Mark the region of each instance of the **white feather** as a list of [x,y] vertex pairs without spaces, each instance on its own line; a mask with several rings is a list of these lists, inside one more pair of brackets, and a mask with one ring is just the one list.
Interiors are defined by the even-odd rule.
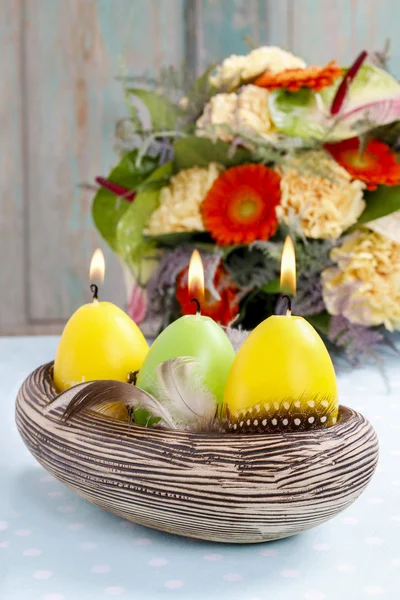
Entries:
[[201,431],[209,429],[215,421],[217,410],[217,400],[209,388],[205,385],[204,378],[201,374],[199,362],[192,357],[181,357],[171,359],[159,365],[156,369],[156,378],[154,392],[160,403],[168,412],[175,424],[175,429],[185,429]]
[[118,402],[135,411],[139,409],[147,411],[151,417],[155,417],[160,419],[157,425],[171,429],[198,431],[211,430],[216,423],[217,409],[218,405],[215,397],[206,385],[200,371],[200,363],[192,357],[179,357],[160,364],[156,369],[152,395],[139,388],[123,382],[109,380],[89,382],[77,385],[61,394],[52,402],[43,409],[44,414],[52,413],[58,409],[63,409],[62,418],[66,420],[76,416],[82,411],[91,409],[100,412],[111,404]]

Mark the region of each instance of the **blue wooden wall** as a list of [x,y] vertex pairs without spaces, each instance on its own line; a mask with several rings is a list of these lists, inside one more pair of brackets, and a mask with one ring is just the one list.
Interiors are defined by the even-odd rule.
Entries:
[[[79,184],[107,171],[114,161],[113,134],[116,119],[126,114],[120,85],[116,77],[124,73],[138,74],[146,70],[157,72],[162,65],[180,65],[185,59],[195,72],[231,53],[245,53],[251,44],[279,44],[302,56],[310,63],[322,63],[334,57],[345,65],[363,48],[378,50],[391,38],[391,71],[400,78],[400,43],[396,35],[400,11],[397,0],[0,0],[0,257],[0,333],[30,333],[58,331],[73,310],[88,299],[87,281],[89,261],[94,248],[102,244],[92,226],[90,215],[91,193],[80,188]],[[106,251],[107,267],[105,296],[120,304],[124,304],[124,287],[121,269],[115,258]]]

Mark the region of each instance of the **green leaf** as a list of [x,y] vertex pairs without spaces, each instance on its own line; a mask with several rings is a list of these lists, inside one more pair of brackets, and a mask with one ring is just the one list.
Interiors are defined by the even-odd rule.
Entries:
[[172,104],[168,98],[156,92],[139,88],[127,88],[127,94],[132,94],[135,96],[145,105],[149,112],[153,131],[154,130],[175,130],[179,119],[183,113],[177,106]]
[[135,274],[136,278],[141,282],[146,279],[147,273],[147,268],[144,259],[149,259],[155,247],[154,242],[146,241],[144,237],[143,231],[151,214],[159,205],[159,197],[161,188],[166,182],[166,177],[172,174],[172,163],[170,162],[163,165],[154,171],[145,182],[157,181],[159,185],[152,186],[139,191],[133,202],[120,220],[117,227],[117,238],[118,252],[128,264]]
[[269,294],[277,294],[281,292],[280,278],[279,277],[272,280],[266,284],[259,289]]
[[143,128],[142,121],[137,107],[130,103],[129,103],[128,107],[129,107],[131,121],[133,128],[135,132],[142,132]]
[[364,194],[364,198],[366,202],[366,208],[359,218],[356,224],[347,231],[352,231],[358,227],[379,218],[400,210],[400,186],[379,186],[375,191],[366,191]]
[[187,108],[184,112],[188,115],[192,121],[196,121],[203,111],[205,104],[209,101],[211,97],[217,93],[217,88],[210,83],[210,75],[215,68],[215,65],[211,65],[193,82],[187,94]]
[[145,236],[145,240],[151,242],[155,242],[158,246],[171,247],[176,247],[177,245],[181,245],[191,243],[193,244],[198,243],[213,243],[211,237],[207,232],[193,231],[185,231],[181,232],[171,233],[153,236]]
[[252,162],[252,156],[250,152],[242,148],[235,148],[228,144],[219,140],[215,142],[208,138],[204,138],[195,136],[187,136],[174,142],[174,150],[175,154],[174,163],[175,172],[197,166],[200,167],[207,167],[210,162],[215,162],[223,165],[227,167],[233,166],[247,162]]
[[305,317],[308,322],[316,329],[322,334],[327,335],[329,331],[330,322],[331,316],[328,312],[324,311],[318,314]]
[[214,64],[208,67],[193,83],[190,88],[187,95],[189,102],[194,101],[200,96],[205,96],[210,97],[213,93],[217,92],[217,88],[210,83],[210,75],[214,70],[216,65]]
[[[93,200],[92,209],[92,215],[95,225],[102,236],[112,249],[117,252],[117,243],[116,234],[117,226],[119,222],[131,205],[131,203],[116,195],[110,191],[100,187]],[[158,158],[144,157],[141,162],[140,166],[136,166],[136,162],[138,151],[135,150],[125,155],[120,162],[111,172],[108,177],[109,180],[122,186],[130,190],[135,190],[143,180],[145,180],[156,167],[158,163]]]
[[[394,120],[395,104],[392,111],[381,110],[379,106],[373,110],[375,104],[399,97],[400,93],[400,84],[387,72],[373,65],[363,64],[350,86],[346,97],[345,110],[339,117],[331,117],[330,112],[331,104],[341,81],[339,77],[332,86],[324,89],[317,93],[311,90],[303,88],[297,92],[290,92],[284,89],[277,90],[271,93],[268,101],[271,118],[278,130],[290,136],[323,141],[336,141],[353,137],[372,129],[375,125],[382,125]],[[368,119],[372,114],[375,119],[375,123]]]

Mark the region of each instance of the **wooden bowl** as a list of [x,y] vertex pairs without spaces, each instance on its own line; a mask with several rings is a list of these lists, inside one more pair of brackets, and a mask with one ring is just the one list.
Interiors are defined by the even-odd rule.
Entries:
[[362,415],[346,407],[341,407],[338,423],[333,427],[307,432],[248,435],[226,434],[201,434],[144,428],[88,411],[66,423],[60,420],[60,409],[44,415],[42,410],[56,394],[51,377],[52,363],[36,369],[26,380],[18,393],[16,408],[16,421],[23,440],[41,465],[68,487],[89,501],[126,519],[166,532],[213,541],[235,543],[256,543],[290,536],[325,522],[349,506],[365,489],[376,467],[378,456],[378,442],[374,429]]

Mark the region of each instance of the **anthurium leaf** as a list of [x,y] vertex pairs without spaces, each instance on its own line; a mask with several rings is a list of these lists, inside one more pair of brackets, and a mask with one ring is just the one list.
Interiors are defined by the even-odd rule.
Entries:
[[[100,187],[93,200],[92,209],[92,215],[95,225],[102,236],[112,249],[117,252],[118,251],[116,234],[117,226],[120,220],[129,208],[131,204],[122,198],[117,196],[112,192]],[[138,153],[136,150],[126,154],[115,168],[111,172],[108,177],[109,180],[122,186],[130,190],[135,190],[149,175],[158,166],[158,159],[146,156],[141,161],[139,166],[135,165]]]
[[[293,92],[283,89],[276,90],[270,93],[268,102],[271,119],[278,130],[290,136],[311,139],[321,140],[325,138],[327,128],[326,117],[320,111],[316,94],[311,90],[303,88],[297,92]],[[327,110],[327,103],[323,103],[323,108]],[[322,98],[323,89],[320,96]]]
[[297,92],[290,92],[284,89],[272,92],[269,96],[269,107],[271,118],[278,130],[290,136],[327,141],[336,141],[350,138],[370,130],[374,127],[392,122],[400,118],[400,84],[387,72],[373,65],[364,64],[360,69],[349,87],[341,114],[333,116],[330,113],[330,108],[341,80],[337,80],[334,85],[326,88],[317,93],[311,90],[304,88]]
[[392,123],[400,119],[400,93],[397,97],[389,98],[370,102],[351,110],[344,112],[341,116],[339,124],[340,131],[346,131],[353,132],[354,135],[360,135],[369,131],[371,127],[382,126],[386,124]]
[[251,162],[252,156],[250,152],[242,148],[233,148],[231,145],[219,140],[215,142],[211,139],[194,136],[186,136],[174,142],[174,170],[178,171],[196,166],[201,167],[207,167],[210,162],[215,162],[228,167],[240,164],[247,162]]
[[322,334],[327,335],[329,331],[329,327],[331,318],[331,315],[326,311],[324,311],[315,315],[307,316],[306,319],[312,326]]
[[183,114],[179,107],[171,103],[169,99],[166,97],[153,91],[140,88],[129,88],[125,91],[130,95],[134,95],[145,105],[149,112],[151,120],[152,130],[175,130],[179,119]]
[[135,273],[137,278],[141,283],[146,277],[141,270],[146,267],[144,259],[150,256],[155,244],[144,239],[143,231],[151,214],[159,206],[159,198],[161,187],[167,184],[167,179],[172,173],[172,163],[169,162],[156,169],[145,182],[152,182],[155,184],[144,188],[138,192],[134,200],[118,223],[117,230],[117,240],[118,252],[129,265]]
[[351,227],[349,231],[351,231],[362,225],[366,224],[374,220],[400,210],[400,186],[379,186],[375,191],[366,191],[364,194],[364,198],[366,202],[366,207],[355,225]]

